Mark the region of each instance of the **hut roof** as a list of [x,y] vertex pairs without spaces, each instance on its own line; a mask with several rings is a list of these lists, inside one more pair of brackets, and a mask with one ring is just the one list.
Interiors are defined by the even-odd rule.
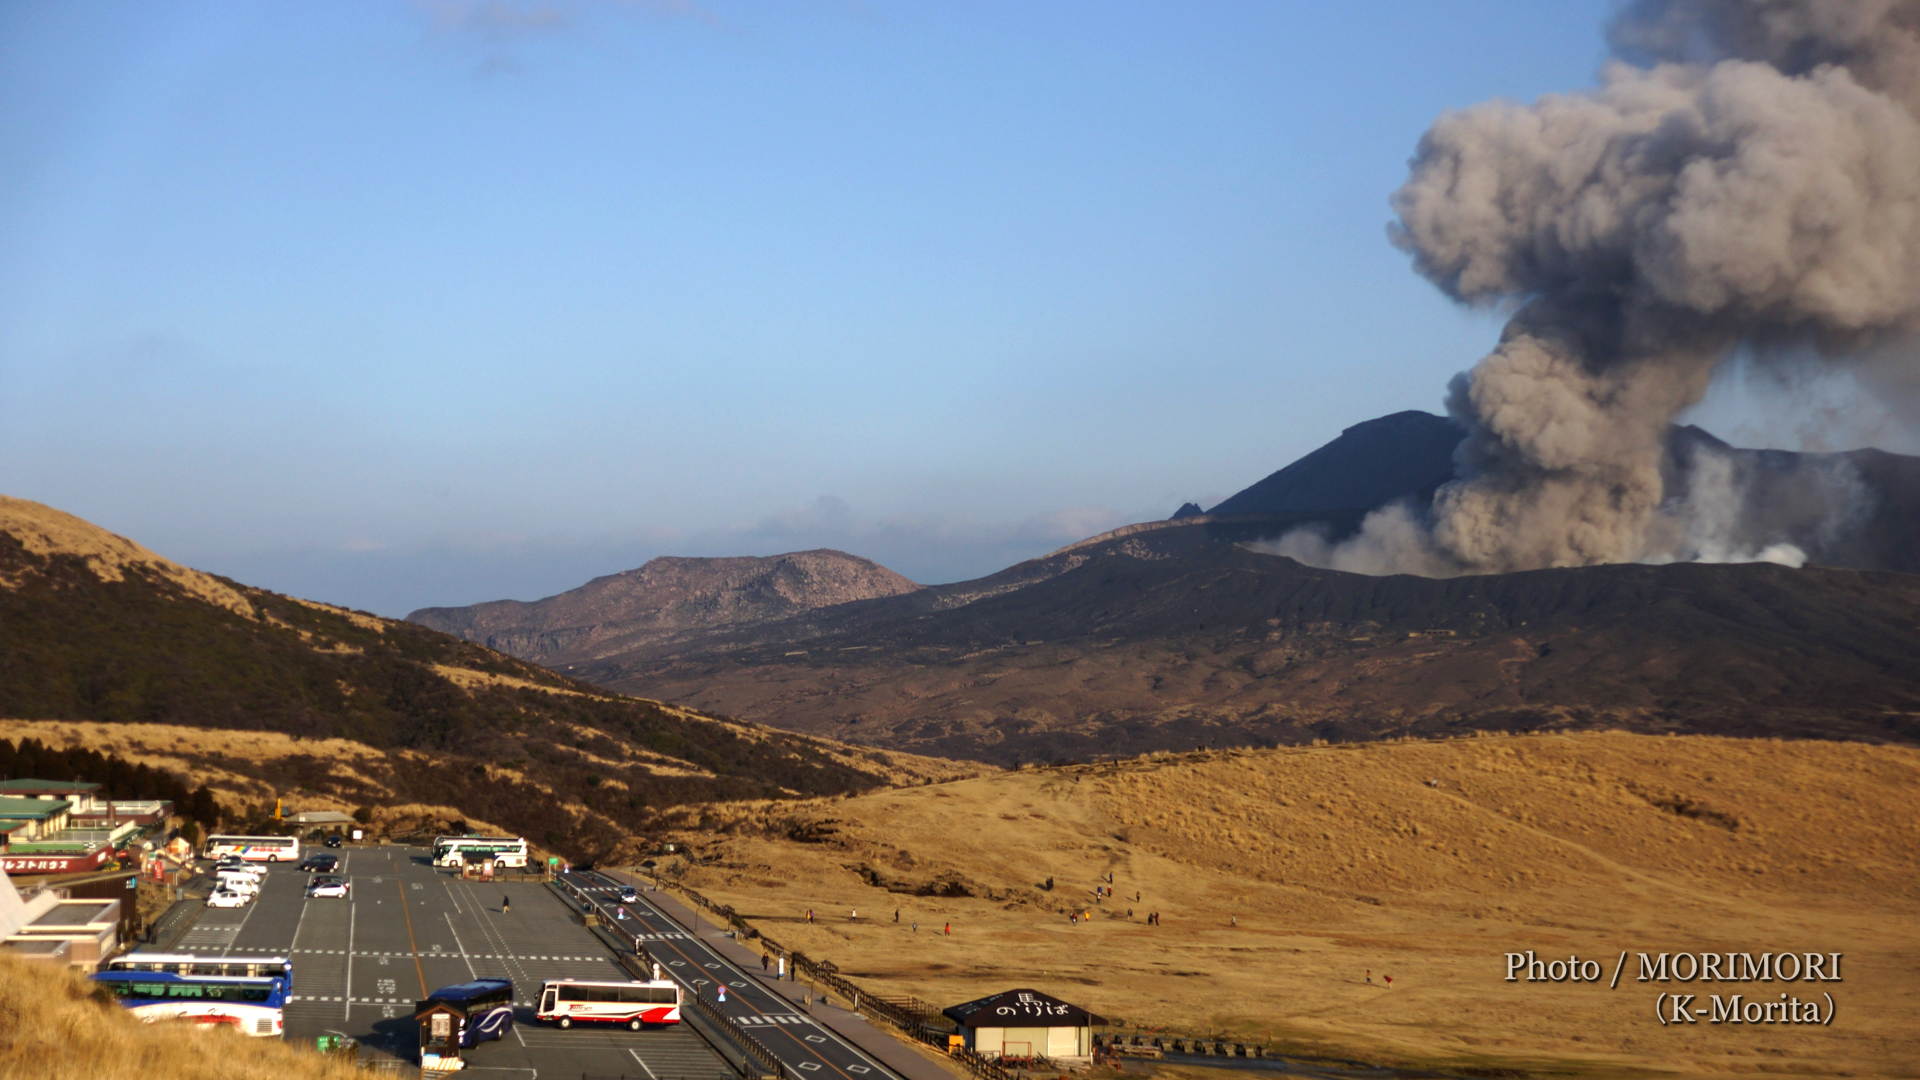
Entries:
[[1013,1027],[1053,1027],[1105,1025],[1106,1021],[1084,1009],[1033,989],[1014,989],[944,1009],[942,1013],[964,1027],[1008,1026]]

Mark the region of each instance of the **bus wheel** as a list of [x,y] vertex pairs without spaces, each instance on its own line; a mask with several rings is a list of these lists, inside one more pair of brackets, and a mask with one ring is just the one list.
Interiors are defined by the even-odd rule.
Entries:
[[277,854],[269,854],[267,860],[270,863],[277,863],[279,860]]
[[565,1029],[571,1028],[572,1024],[571,1018],[567,1016],[561,1016],[556,1022],[558,1027]]
[[644,1026],[642,1019],[636,1017],[629,1020],[627,1025],[631,1031],[641,1031]]

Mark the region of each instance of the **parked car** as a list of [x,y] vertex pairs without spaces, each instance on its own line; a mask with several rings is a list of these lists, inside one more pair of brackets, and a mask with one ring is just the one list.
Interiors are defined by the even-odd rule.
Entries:
[[239,892],[224,890],[216,890],[207,897],[205,906],[217,908],[236,908],[246,906],[253,897]]
[[330,834],[324,839],[324,844],[327,848],[334,849],[342,848],[343,838],[340,834]]
[[330,873],[338,869],[340,861],[339,857],[331,854],[318,853],[307,856],[299,865],[299,869],[311,873]]
[[310,884],[307,890],[307,896],[311,898],[329,897],[338,898],[347,898],[350,891],[350,885],[345,879],[334,877],[316,877]]

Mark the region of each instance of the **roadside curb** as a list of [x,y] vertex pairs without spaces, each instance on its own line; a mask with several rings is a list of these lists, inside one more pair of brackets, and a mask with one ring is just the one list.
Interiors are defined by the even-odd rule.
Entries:
[[[757,970],[761,954],[744,945],[732,932],[706,922],[687,905],[665,890],[646,891],[643,881],[622,870],[602,870],[606,874],[643,890],[644,897],[674,923],[736,964],[743,972],[792,1006],[796,1013],[807,1015],[906,1080],[954,1080],[958,1077],[972,1078],[921,1055],[901,1039],[877,1027],[853,1010],[827,1003],[822,993],[805,989],[805,983],[778,979]],[[800,996],[813,998],[810,1006],[802,1006]]]

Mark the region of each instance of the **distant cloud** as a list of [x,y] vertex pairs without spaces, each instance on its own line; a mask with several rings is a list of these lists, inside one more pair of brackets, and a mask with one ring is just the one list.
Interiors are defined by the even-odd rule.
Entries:
[[417,4],[427,11],[437,28],[450,31],[487,33],[491,34],[541,32],[554,29],[572,22],[571,14],[553,3],[518,3],[513,0],[416,0]]
[[494,38],[520,36],[551,31],[573,22],[572,13],[553,2],[517,3],[512,0],[414,0],[415,6],[427,15],[435,29],[452,33],[472,33]]
[[720,18],[691,0],[514,0],[413,0],[414,7],[424,13],[436,30],[451,33],[478,35],[495,41],[544,34],[570,27],[608,11],[636,12],[664,19],[688,19],[719,26]]
[[635,13],[653,18],[697,21],[717,28],[725,25],[719,17],[689,0],[412,0],[412,7],[424,15],[434,33],[446,41],[473,43],[486,50],[473,65],[474,76],[485,79],[517,75],[527,67],[520,57],[509,51],[514,45],[583,28],[607,13]]

